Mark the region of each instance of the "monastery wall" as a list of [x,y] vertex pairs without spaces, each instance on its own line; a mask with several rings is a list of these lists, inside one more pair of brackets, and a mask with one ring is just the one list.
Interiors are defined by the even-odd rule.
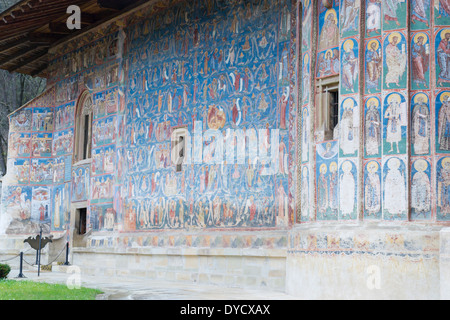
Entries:
[[[63,242],[71,243],[73,262],[90,274],[132,275],[170,280],[283,290],[303,298],[436,298],[448,296],[448,239],[450,186],[450,90],[450,6],[448,1],[428,0],[401,1],[349,0],[296,1],[292,0],[207,1],[170,1],[141,7],[52,50],[54,58],[50,66],[49,89],[10,117],[11,127],[8,175],[4,178],[0,232],[4,244],[14,240],[17,245],[25,235],[37,233],[40,226]],[[84,116],[92,114],[91,159],[81,161],[77,138]],[[80,209],[87,208],[85,235],[79,236]],[[182,165],[177,165],[177,145],[184,145]]]

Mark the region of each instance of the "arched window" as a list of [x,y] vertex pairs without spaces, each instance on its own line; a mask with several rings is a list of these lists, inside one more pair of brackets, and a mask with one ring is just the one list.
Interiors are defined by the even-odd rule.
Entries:
[[74,161],[75,163],[81,161],[86,160],[91,158],[92,138],[93,105],[93,101],[92,96],[90,92],[86,90],[82,94],[79,99],[77,107],[77,111],[75,127],[75,138]]

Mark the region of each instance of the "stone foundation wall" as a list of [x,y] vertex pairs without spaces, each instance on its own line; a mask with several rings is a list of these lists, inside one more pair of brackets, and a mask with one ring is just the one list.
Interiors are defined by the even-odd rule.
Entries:
[[367,226],[315,227],[308,230],[299,228],[291,231],[286,268],[286,291],[303,299],[438,299],[444,295],[448,286],[448,261],[442,253],[442,245],[445,241],[447,233],[440,232],[439,227],[418,227],[396,226],[398,227]]
[[166,249],[135,249],[131,248],[120,252],[107,249],[103,251],[84,249],[75,249],[73,263],[82,267],[82,274],[93,275],[128,277],[138,277],[166,281],[175,281],[224,286],[228,287],[265,288],[284,292],[285,282],[286,255],[284,250],[267,251],[263,250],[251,250],[244,252],[238,249],[184,249],[180,248]]

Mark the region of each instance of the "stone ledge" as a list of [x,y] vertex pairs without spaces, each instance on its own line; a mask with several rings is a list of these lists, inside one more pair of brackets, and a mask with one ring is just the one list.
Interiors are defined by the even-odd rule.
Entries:
[[124,250],[112,248],[111,249],[101,248],[72,248],[72,253],[81,254],[118,255],[144,255],[153,256],[151,255],[160,256],[222,256],[257,257],[286,258],[287,254],[287,249],[232,249],[228,248],[220,249],[198,248],[176,248],[178,249],[170,248],[132,248]]

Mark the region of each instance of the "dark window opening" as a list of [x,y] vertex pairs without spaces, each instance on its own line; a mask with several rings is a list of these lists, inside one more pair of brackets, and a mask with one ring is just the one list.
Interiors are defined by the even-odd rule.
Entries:
[[336,90],[334,91],[330,91],[329,94],[329,100],[330,120],[330,130],[333,131],[337,126],[339,122],[339,92],[340,91]]
[[89,155],[89,149],[88,151],[89,145],[89,133],[90,121],[90,117],[89,115],[85,115],[84,120],[83,147],[83,160],[88,159]]
[[78,233],[79,235],[83,235],[86,234],[86,230],[87,214],[87,209],[85,208],[83,208],[78,210]]
[[178,139],[176,146],[178,152],[177,152],[176,171],[177,172],[181,172],[185,157],[185,137],[183,136],[179,136]]

